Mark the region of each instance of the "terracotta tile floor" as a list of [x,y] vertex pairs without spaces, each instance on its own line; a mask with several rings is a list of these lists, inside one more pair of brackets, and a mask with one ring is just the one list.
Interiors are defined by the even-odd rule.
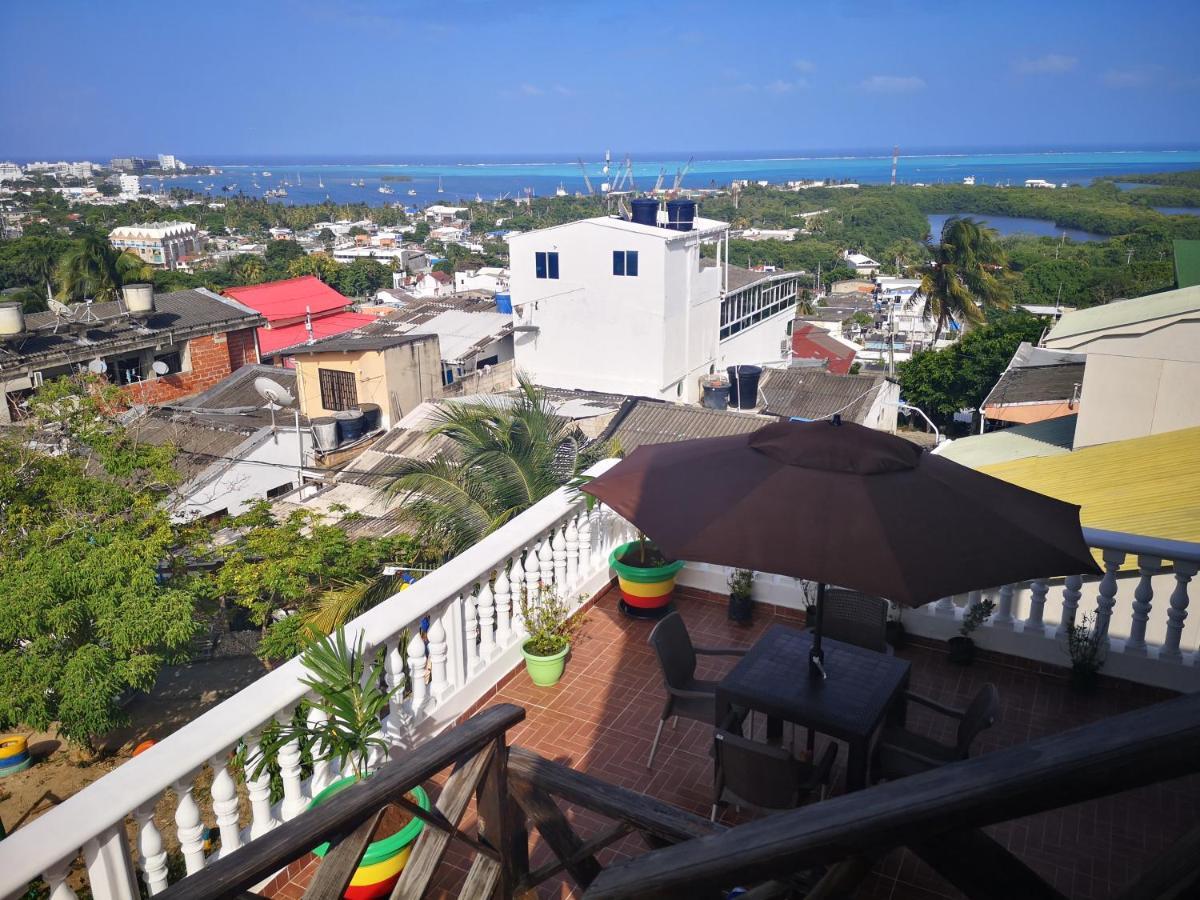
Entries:
[[[612,594],[597,601],[576,641],[563,681],[554,688],[537,688],[523,672],[506,684],[491,702],[512,702],[526,707],[528,719],[510,733],[510,740],[585,772],[707,815],[711,802],[712,761],[708,754],[710,729],[681,719],[676,730],[665,727],[653,770],[645,765],[664,698],[658,666],[646,639],[654,623],[630,620],[618,614]],[[996,826],[988,830],[1070,898],[1112,897],[1160,851],[1200,819],[1200,777],[1191,777]],[[1166,699],[1169,693],[1108,679],[1094,696],[1080,697],[1061,678],[983,660],[967,668],[952,666],[938,650],[911,646],[898,654],[913,662],[912,689],[953,705],[965,705],[984,682],[996,683],[1003,702],[1001,721],[977,741],[976,755]],[[739,626],[727,621],[724,603],[689,595],[676,600],[696,645],[749,646],[772,623],[784,621],[757,607],[753,625]],[[858,896],[873,898],[958,897],[958,893],[914,856],[902,850],[885,857]],[[950,743],[953,725],[919,707],[909,712],[908,725]],[[568,807],[568,814],[584,838],[607,824],[599,817]],[[640,838],[630,837],[600,857],[602,864],[647,850]],[[701,659],[702,677],[718,677],[732,661]],[[569,885],[557,885],[544,896],[572,896]],[[533,865],[550,858],[534,839]]]
[[[596,776],[707,816],[711,802],[710,729],[681,719],[675,731],[666,727],[652,771],[645,764],[664,698],[657,663],[646,639],[654,623],[627,619],[618,613],[612,592],[597,601],[575,642],[563,680],[553,688],[536,688],[521,670],[488,703],[509,702],[526,707],[527,719],[510,733],[508,740]],[[987,830],[1071,899],[1113,897],[1159,852],[1200,819],[1200,775],[1145,788],[993,827]],[[952,666],[938,650],[911,646],[898,653],[913,662],[912,689],[952,705],[965,705],[984,682],[997,684],[1003,703],[1000,722],[977,741],[976,755],[1166,699],[1169,693],[1106,679],[1098,693],[1084,698],[1070,691],[1063,678],[981,659],[968,669]],[[678,590],[677,605],[697,645],[749,646],[772,623],[798,624],[793,617],[780,618],[760,606],[750,627],[729,623],[722,598]],[[885,856],[856,896],[863,898],[958,898],[959,894],[917,858],[902,849]],[[471,858],[454,841],[430,894],[454,897]],[[919,707],[909,709],[908,726],[949,742],[953,726]],[[611,824],[595,814],[563,804],[576,831],[585,839]],[[602,865],[648,850],[641,838],[634,834],[598,854]],[[573,882],[561,880],[542,886],[541,897],[577,897]],[[701,677],[718,677],[733,661],[701,659]],[[531,843],[531,865],[536,867],[552,858],[536,834]],[[306,870],[290,887],[295,895],[312,874]],[[845,755],[843,746],[834,780],[839,789]],[[470,810],[463,826],[473,828],[474,812]]]

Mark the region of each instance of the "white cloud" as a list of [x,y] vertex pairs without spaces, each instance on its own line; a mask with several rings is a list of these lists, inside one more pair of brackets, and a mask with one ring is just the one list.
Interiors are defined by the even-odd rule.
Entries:
[[860,84],[860,88],[865,91],[879,93],[910,93],[922,90],[926,87],[926,81],[917,76],[875,75],[863,80]]
[[799,79],[792,81],[788,81],[779,79],[769,83],[764,86],[764,90],[770,93],[779,95],[788,94],[807,86],[806,79]]
[[555,93],[564,96],[573,96],[575,92],[571,89],[560,84],[555,84],[552,89]]
[[1078,64],[1078,58],[1068,55],[1055,53],[1051,53],[1035,58],[1024,58],[1016,60],[1013,64],[1014,71],[1020,75],[1061,74],[1073,70]]
[[800,72],[806,73],[810,73],[814,71],[816,67],[815,63],[810,60],[802,59],[798,59],[793,62],[793,68]]
[[1103,82],[1110,87],[1117,88],[1134,88],[1146,86],[1152,82],[1156,71],[1151,67],[1143,67],[1141,68],[1115,69],[1107,71],[1103,77]]
[[529,83],[522,83],[519,87],[519,92],[527,96],[539,96],[545,93],[544,90],[537,86]]

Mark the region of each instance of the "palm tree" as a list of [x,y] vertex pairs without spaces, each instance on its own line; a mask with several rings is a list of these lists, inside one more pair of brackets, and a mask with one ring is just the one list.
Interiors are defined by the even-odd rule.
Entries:
[[254,284],[261,283],[265,276],[265,266],[262,258],[256,255],[245,254],[235,258],[230,264],[230,272],[233,278],[241,284]]
[[122,284],[143,283],[152,282],[154,277],[154,269],[133,251],[126,250],[117,255],[116,266]]
[[927,238],[926,245],[931,260],[919,268],[921,283],[918,295],[924,298],[923,315],[927,318],[937,317],[934,343],[938,340],[942,331],[951,320],[976,324],[983,322],[987,308],[1008,308],[1011,296],[1005,256],[997,244],[997,233],[977,220],[955,216],[946,220],[938,244]]
[[522,376],[516,398],[510,403],[491,400],[467,404],[451,403],[439,412],[440,421],[430,432],[450,439],[454,449],[431,460],[404,460],[391,474],[392,479],[382,490],[388,496],[401,498],[400,516],[420,529],[423,537],[435,543],[447,558],[469,547],[574,478],[594,462],[608,454],[607,446],[591,443],[571,421],[558,416],[542,390]]
[[89,296],[98,301],[118,300],[123,282],[118,265],[118,252],[112,247],[104,236],[92,233],[84,236],[63,255],[58,267],[59,296],[66,301],[83,299]]

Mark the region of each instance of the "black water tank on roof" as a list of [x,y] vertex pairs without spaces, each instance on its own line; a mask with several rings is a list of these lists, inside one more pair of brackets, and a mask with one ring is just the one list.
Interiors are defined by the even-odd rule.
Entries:
[[359,406],[363,414],[363,434],[369,434],[377,430],[381,427],[381,408],[378,404],[364,403]]
[[339,445],[355,441],[362,437],[364,418],[362,410],[356,408],[335,412],[332,417],[337,421]]
[[674,199],[667,202],[668,223],[667,227],[674,230],[683,231],[692,231],[696,211],[696,201],[687,199]]
[[730,405],[737,409],[754,409],[757,405],[758,386],[762,371],[761,367],[749,365],[728,366]]
[[657,228],[657,215],[660,203],[654,198],[636,198],[631,201],[633,222]]

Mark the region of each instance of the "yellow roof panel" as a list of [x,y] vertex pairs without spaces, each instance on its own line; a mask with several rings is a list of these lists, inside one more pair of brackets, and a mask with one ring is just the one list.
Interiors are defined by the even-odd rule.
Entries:
[[1097,445],[1059,456],[1034,457],[978,467],[980,471],[1019,485],[1081,506],[1081,519],[1084,526],[1183,541],[1200,542],[1200,427]]

